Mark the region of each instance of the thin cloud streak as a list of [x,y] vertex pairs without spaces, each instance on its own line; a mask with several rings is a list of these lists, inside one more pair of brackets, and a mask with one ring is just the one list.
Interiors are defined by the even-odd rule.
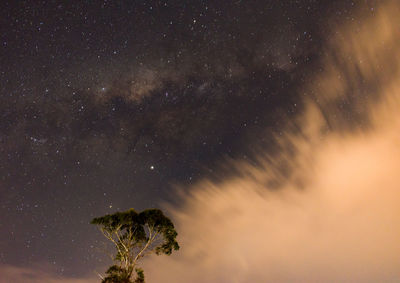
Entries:
[[95,276],[81,278],[65,278],[59,275],[57,275],[49,269],[42,266],[35,268],[26,268],[18,267],[10,265],[0,265],[0,283],[11,283],[9,282],[18,283],[27,283],[25,282],[34,283],[93,283],[101,281]]

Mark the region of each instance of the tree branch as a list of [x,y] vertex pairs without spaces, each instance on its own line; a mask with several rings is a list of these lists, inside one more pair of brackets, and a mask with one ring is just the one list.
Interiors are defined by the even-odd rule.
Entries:
[[[146,224],[147,229],[148,227],[149,235],[148,240],[146,244],[140,251],[136,256],[133,262],[136,266],[136,262],[148,247],[152,242],[154,240],[154,236],[152,234],[152,230],[150,226]],[[157,233],[156,231],[155,236]]]
[[[117,249],[119,254],[122,255],[123,255],[123,254],[118,244],[114,239],[112,236],[112,234],[102,227],[100,227],[100,229],[104,236],[112,242],[113,242]],[[119,229],[120,229],[120,225],[119,227],[116,228]]]

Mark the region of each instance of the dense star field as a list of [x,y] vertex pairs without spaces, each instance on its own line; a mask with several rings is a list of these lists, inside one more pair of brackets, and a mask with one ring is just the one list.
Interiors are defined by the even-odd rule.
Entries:
[[[276,165],[272,171],[279,172],[279,178],[269,178],[264,184],[266,191],[276,191],[289,176],[293,166],[290,162],[271,161],[285,146],[276,138],[303,131],[297,119],[311,101],[321,109],[325,124],[321,132],[337,131],[341,133],[371,127],[368,110],[363,108],[387,80],[373,79],[361,71],[358,75],[343,74],[349,81],[342,97],[333,104],[320,97],[316,86],[310,91],[304,91],[329,69],[326,64],[347,68],[338,55],[327,63],[327,53],[340,48],[331,43],[337,28],[349,25],[362,29],[364,18],[375,17],[380,1],[321,1],[309,0],[287,1],[105,1],[1,1],[0,8],[0,234],[0,267],[16,278],[28,270],[41,270],[39,276],[50,276],[54,283],[93,277],[111,262],[101,249],[102,235],[88,223],[93,217],[126,209],[164,208],[166,202],[172,211],[187,208],[189,202],[182,196],[199,190],[197,183],[207,180],[215,184],[248,174],[230,162],[245,162],[255,170]],[[299,177],[295,183],[302,190],[307,190],[306,181]],[[208,282],[234,282],[213,276]],[[288,156],[294,156],[296,146],[289,146]],[[382,57],[382,65],[390,63],[388,58]],[[268,162],[260,159],[260,151],[265,155]],[[328,109],[340,109],[332,115]],[[333,90],[326,87],[324,95]],[[392,48],[381,52],[394,52]]]

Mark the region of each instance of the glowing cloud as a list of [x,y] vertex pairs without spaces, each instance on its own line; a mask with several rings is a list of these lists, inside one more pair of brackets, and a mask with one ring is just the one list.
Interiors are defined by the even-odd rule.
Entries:
[[[273,154],[265,152],[259,156],[261,166],[256,167],[244,162],[228,162],[231,167],[238,172],[237,176],[215,182],[204,180],[195,185],[190,194],[183,195],[183,206],[179,209],[169,208],[180,233],[181,252],[169,258],[151,258],[145,267],[149,282],[219,282],[394,282],[400,279],[400,145],[400,55],[400,15],[397,2],[388,2],[375,11],[360,12],[363,24],[345,26],[337,30],[326,50],[327,55],[323,64],[324,69],[303,92],[314,98],[306,100],[304,113],[295,121],[290,121],[285,135],[275,137],[281,151]],[[279,189],[271,190],[271,183],[279,183]]]

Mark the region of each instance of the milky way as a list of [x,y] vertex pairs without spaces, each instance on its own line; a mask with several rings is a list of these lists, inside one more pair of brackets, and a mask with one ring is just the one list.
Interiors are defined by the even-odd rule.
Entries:
[[[19,267],[43,266],[60,276],[69,277],[91,274],[94,266],[103,266],[106,259],[98,250],[100,235],[88,223],[92,217],[117,210],[136,208],[159,207],[165,201],[179,207],[172,185],[189,189],[191,184],[202,178],[213,176],[221,161],[228,159],[246,160],[257,167],[257,151],[261,145],[268,152],[278,148],[275,137],[281,134],[287,122],[304,108],[304,96],[321,104],[312,92],[305,94],[302,90],[321,71],[328,31],[332,33],[332,25],[357,22],[356,9],[374,13],[375,1],[368,1],[359,6],[349,1],[302,1],[167,1],[92,1],[88,3],[79,1],[57,2],[2,1],[0,11],[1,48],[0,65],[0,211],[0,263]],[[363,113],[352,111],[352,97],[337,101],[343,107],[342,118],[351,121],[345,125],[362,124]],[[218,169],[220,177],[231,175],[234,171]]]

